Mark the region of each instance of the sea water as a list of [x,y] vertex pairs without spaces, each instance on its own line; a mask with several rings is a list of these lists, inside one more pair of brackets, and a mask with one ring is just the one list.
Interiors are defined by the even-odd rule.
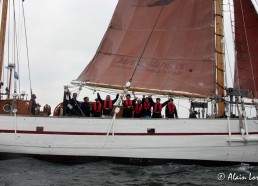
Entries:
[[4,160],[0,160],[0,186],[56,186],[105,185],[148,185],[152,186],[175,185],[234,185],[258,185],[258,166],[252,166],[248,164],[241,164],[233,166],[208,167],[197,165],[184,165],[172,163],[168,163],[163,165],[139,166],[131,165],[116,164],[109,161],[102,161],[91,163],[71,165],[52,163],[35,159],[28,157],[16,158],[18,159]]

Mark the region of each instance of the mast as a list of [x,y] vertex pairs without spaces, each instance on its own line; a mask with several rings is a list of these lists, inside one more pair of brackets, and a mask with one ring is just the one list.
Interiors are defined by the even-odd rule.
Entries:
[[1,22],[0,39],[0,79],[2,79],[2,71],[4,56],[4,50],[5,38],[7,17],[8,5],[8,0],[2,0],[2,17]]
[[223,32],[223,0],[216,0],[216,43],[216,50],[217,68],[217,91],[219,99],[218,102],[218,114],[219,116],[223,116],[225,112],[224,110],[225,106],[224,102],[222,99],[222,98],[224,95],[224,71],[223,48],[222,40],[224,35]]

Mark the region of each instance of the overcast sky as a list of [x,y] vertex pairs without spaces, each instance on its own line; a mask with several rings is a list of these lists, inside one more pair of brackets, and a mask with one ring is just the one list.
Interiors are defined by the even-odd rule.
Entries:
[[[24,4],[26,20],[28,40],[33,92],[37,95],[37,100],[41,105],[50,104],[53,110],[58,103],[62,102],[63,96],[63,85],[70,84],[71,80],[76,79],[94,55],[110,21],[118,0],[44,0],[25,0]],[[29,94],[29,87],[23,81],[28,81],[28,72],[27,67],[25,64],[26,70],[25,76],[20,73],[21,80],[21,86],[26,88],[20,90],[26,90]],[[85,96],[81,94],[80,99]]]

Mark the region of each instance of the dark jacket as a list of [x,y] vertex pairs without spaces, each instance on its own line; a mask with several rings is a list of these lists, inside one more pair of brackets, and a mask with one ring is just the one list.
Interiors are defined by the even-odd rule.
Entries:
[[81,105],[81,109],[85,117],[90,117],[91,109],[90,103],[88,102],[83,102]]

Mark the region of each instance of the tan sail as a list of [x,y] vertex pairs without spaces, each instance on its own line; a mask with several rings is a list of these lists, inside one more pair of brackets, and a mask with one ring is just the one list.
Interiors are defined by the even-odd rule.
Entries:
[[214,38],[214,0],[182,0],[178,1],[172,0],[120,0],[115,11],[109,27],[102,41],[96,54],[91,62],[80,75],[77,80],[99,84],[106,84],[116,86],[124,86],[126,82],[131,81],[132,87],[138,87],[144,89],[169,90],[174,91],[190,92],[196,94],[203,95],[207,97],[215,94],[216,85],[215,81]]
[[251,1],[247,0],[234,0],[235,14],[235,31],[236,57],[235,80],[234,87],[240,89],[247,89],[251,91],[250,98],[258,98],[258,56],[258,15]]

